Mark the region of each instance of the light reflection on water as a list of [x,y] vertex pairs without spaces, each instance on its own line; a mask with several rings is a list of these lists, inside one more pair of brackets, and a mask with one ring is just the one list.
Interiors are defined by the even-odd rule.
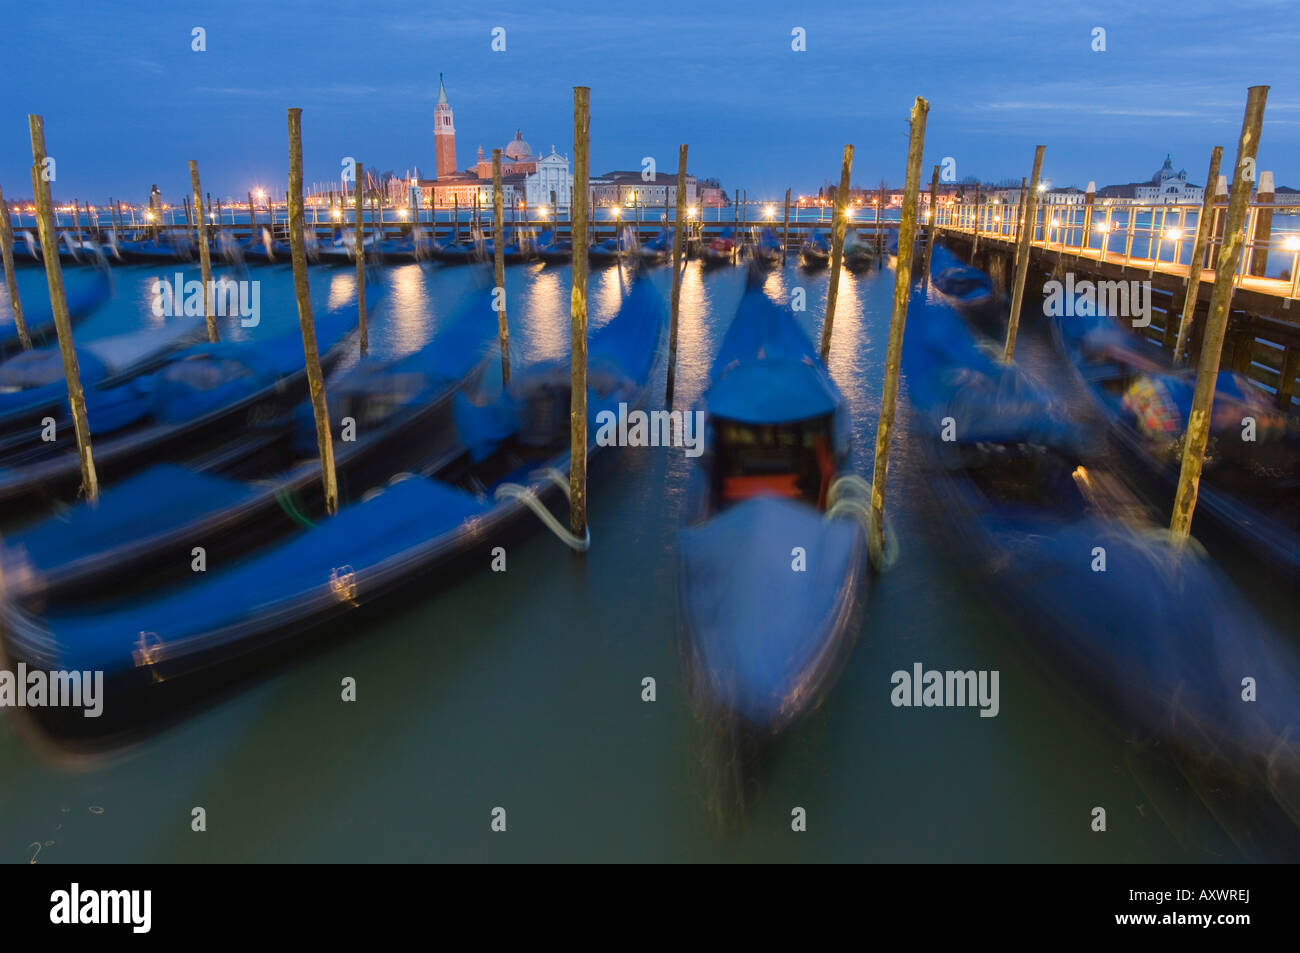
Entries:
[[[0,833],[11,860],[62,822],[65,827],[40,860],[321,860],[534,859],[647,860],[1126,860],[1205,859],[1177,841],[1205,842],[1208,828],[1173,781],[1131,773],[1127,748],[1072,696],[1067,679],[1035,662],[988,604],[996,594],[965,582],[925,529],[943,518],[918,504],[921,474],[912,466],[906,413],[900,408],[887,506],[903,546],[898,568],[873,582],[859,643],[834,693],[771,754],[747,827],[723,838],[706,809],[676,645],[673,552],[692,461],[676,450],[625,451],[591,484],[592,551],[575,561],[544,531],[510,548],[507,573],[478,572],[382,617],[359,623],[355,633],[94,770],[74,773],[38,756],[9,712],[0,713]],[[850,401],[856,471],[869,476],[893,283],[888,271],[842,277],[829,367]],[[384,299],[371,316],[372,353],[401,355],[427,341],[469,290],[492,283],[483,268],[387,268]],[[744,289],[740,268],[706,273],[690,262],[683,273],[675,407],[695,407],[707,383],[710,362]],[[508,266],[506,281],[514,366],[568,353],[568,267]],[[890,674],[917,661],[939,668],[998,669],[1002,674],[1002,716],[986,720],[955,711],[894,709],[889,703]],[[116,298],[78,328],[78,340],[147,326],[150,268],[118,268]],[[263,324],[254,330],[223,325],[223,337],[253,339],[297,326],[291,270],[275,265],[248,272],[262,283]],[[820,334],[828,274],[799,272],[792,261],[765,279],[767,291],[782,300],[804,287],[808,309],[799,318],[815,342]],[[610,320],[621,300],[618,269],[593,269],[589,289],[592,328]],[[315,268],[309,278],[319,308],[353,294],[353,270]],[[203,838],[188,831],[189,810],[201,803],[231,836]],[[1088,833],[1088,810],[1111,804],[1112,830],[1102,838]],[[509,836],[489,834],[489,810],[500,803],[509,810]],[[1022,329],[1026,359],[1049,361],[1032,324]],[[336,692],[342,677],[356,677],[362,702],[343,705]],[[807,834],[789,834],[790,809],[799,804],[810,813]],[[35,301],[44,275],[24,268],[19,286]],[[657,678],[658,702],[640,702],[641,678]],[[672,276],[662,267],[652,277],[666,301]],[[1175,836],[1159,816],[1183,818]],[[651,402],[663,401],[662,369]]]

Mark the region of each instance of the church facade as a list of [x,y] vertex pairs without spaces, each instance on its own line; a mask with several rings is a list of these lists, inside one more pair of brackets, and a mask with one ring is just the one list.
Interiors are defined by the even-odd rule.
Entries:
[[[439,91],[434,111],[434,129],[436,178],[416,180],[421,203],[424,207],[472,207],[477,199],[480,207],[491,208],[493,200],[493,157],[480,146],[473,166],[464,170],[458,169],[453,111],[440,73]],[[550,205],[552,192],[559,208],[567,208],[571,202],[572,180],[569,157],[558,153],[553,146],[547,156],[536,156],[518,128],[514,137],[502,150],[501,161],[503,206],[517,207],[524,202],[531,208]]]

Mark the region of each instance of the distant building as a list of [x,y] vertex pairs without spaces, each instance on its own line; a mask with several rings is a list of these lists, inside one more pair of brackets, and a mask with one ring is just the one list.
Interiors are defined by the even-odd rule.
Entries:
[[[669,173],[655,173],[646,178],[641,171],[612,171],[589,181],[594,206],[631,206],[634,202],[646,207],[676,206],[677,176],[676,171]],[[688,173],[686,177],[687,205],[694,205],[697,200],[697,185],[695,177]]]
[[1080,205],[1085,204],[1086,192],[1074,186],[1045,190],[1042,196],[1043,203],[1050,205]]
[[[453,112],[440,74],[439,90],[434,112],[436,179],[417,179],[406,188],[418,190],[421,203],[426,207],[472,207],[476,200],[482,208],[490,208],[493,201],[493,161],[480,145],[473,169],[457,170]],[[535,156],[529,143],[523,139],[521,130],[517,129],[514,138],[502,149],[501,162],[503,207],[517,207],[525,201],[531,206],[549,205],[552,191],[561,209],[571,204],[572,182],[569,159],[557,153],[553,146],[550,154],[544,157]]]
[[526,199],[529,205],[535,207],[551,204],[551,195],[555,195],[555,204],[561,208],[568,208],[571,203],[573,177],[570,171],[570,162],[567,155],[560,156],[553,145],[550,154],[536,160],[534,172],[526,177],[525,182]]
[[1105,186],[1097,192],[1097,199],[1139,204],[1196,204],[1202,202],[1204,195],[1204,187],[1188,183],[1186,170],[1174,171],[1171,156],[1167,155],[1163,164],[1148,181]]

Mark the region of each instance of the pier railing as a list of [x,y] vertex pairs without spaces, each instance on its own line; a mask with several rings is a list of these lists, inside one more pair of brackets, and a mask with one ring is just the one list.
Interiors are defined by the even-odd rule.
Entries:
[[[980,251],[1000,258],[1002,271],[1014,256],[1019,228],[1030,227],[1030,254],[1040,276],[1062,278],[1069,271],[1086,271],[1089,277],[1149,282],[1153,315],[1140,333],[1171,351],[1175,345],[1188,282],[1201,206],[1148,204],[1047,204],[1036,207],[1026,225],[1024,208],[1018,204],[953,202],[939,206],[937,237],[977,243]],[[1262,203],[1249,206],[1243,247],[1234,268],[1234,296],[1221,367],[1244,374],[1275,395],[1279,405],[1289,408],[1300,403],[1300,309],[1294,305],[1300,285],[1300,236],[1291,217],[1300,214],[1298,207]],[[1216,265],[1224,243],[1225,203],[1216,204],[1211,210],[1199,286],[1191,290],[1197,303],[1190,338],[1194,352],[1198,348]]]
[[[1201,205],[1104,203],[1037,204],[1033,214],[1031,246],[1171,274],[1186,276],[1194,247]],[[1300,207],[1257,202],[1248,207],[1243,250],[1235,270],[1237,287],[1247,285],[1262,293],[1296,299],[1300,291],[1300,230],[1273,228],[1275,216],[1300,216]],[[1015,241],[1025,213],[1023,204],[942,202],[939,207],[938,229],[979,235],[980,240]],[[1225,198],[1214,206],[1206,239],[1204,267],[1212,272],[1223,244],[1227,202]]]

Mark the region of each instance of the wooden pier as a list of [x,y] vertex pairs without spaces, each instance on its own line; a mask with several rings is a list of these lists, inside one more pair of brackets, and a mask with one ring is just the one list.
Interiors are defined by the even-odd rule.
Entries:
[[[1173,353],[1186,291],[1199,206],[1116,204],[1047,205],[1030,209],[1029,243],[1030,279],[1025,297],[1026,308],[1040,309],[1044,284],[1071,273],[1076,281],[1150,282],[1152,323],[1139,331]],[[1264,225],[1278,212],[1300,212],[1268,203],[1249,206],[1243,250],[1235,274],[1228,330],[1221,367],[1242,373],[1275,395],[1283,408],[1300,402],[1300,275],[1296,266],[1300,247],[1294,235],[1280,240]],[[1016,249],[1016,224],[1025,216],[1019,205],[953,203],[939,206],[939,239],[969,258],[973,247],[975,260],[1005,291]],[[1215,273],[1212,266],[1224,237],[1212,222],[1197,286],[1190,339],[1192,354],[1198,353]],[[1279,254],[1285,256],[1284,277],[1266,277],[1267,260]]]

